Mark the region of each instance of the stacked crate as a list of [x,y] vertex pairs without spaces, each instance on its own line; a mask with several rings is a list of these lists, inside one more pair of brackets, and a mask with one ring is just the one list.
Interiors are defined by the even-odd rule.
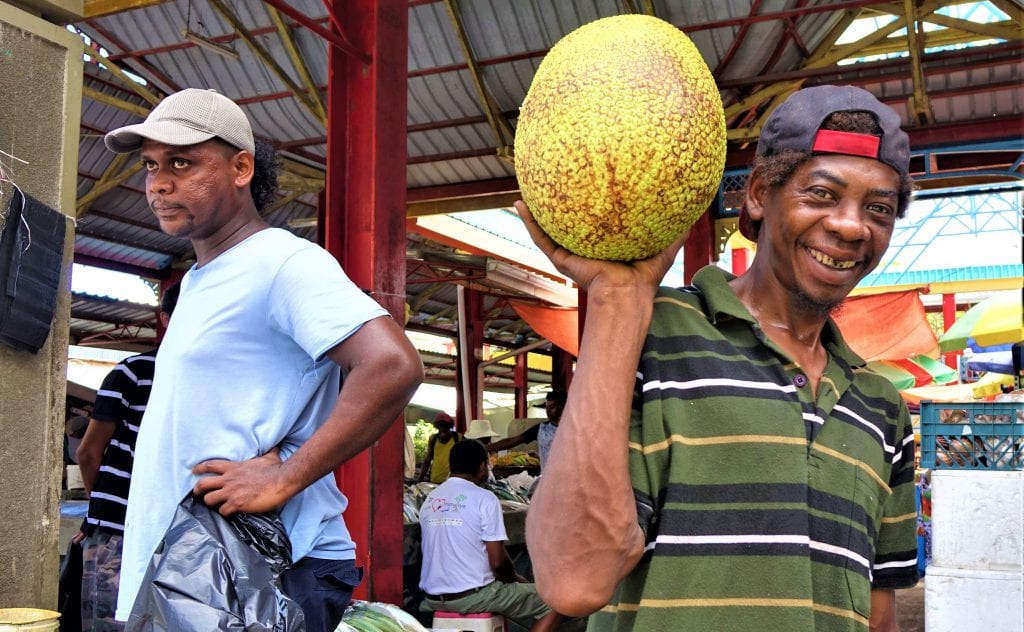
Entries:
[[962,632],[966,630],[991,630],[995,632],[1024,632],[1024,402],[1004,403],[925,403],[921,407],[921,467],[932,468],[932,560],[928,567],[925,588],[925,625],[927,632]]

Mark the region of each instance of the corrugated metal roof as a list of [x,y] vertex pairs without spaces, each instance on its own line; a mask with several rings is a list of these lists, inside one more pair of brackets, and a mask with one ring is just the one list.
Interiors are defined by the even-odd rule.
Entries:
[[[911,116],[906,104],[913,91],[909,62],[900,59],[822,68],[807,67],[807,60],[847,13],[873,17],[892,9],[892,4],[873,0],[834,2],[827,0],[653,0],[655,14],[686,31],[717,78],[727,107],[775,81],[854,83],[874,92],[900,112],[904,122],[930,144],[948,142],[942,124],[961,124],[953,138],[962,143],[1008,133],[1007,121],[1022,117],[1021,37],[1004,45],[926,55],[925,77],[935,123],[923,126]],[[323,168],[325,128],[205,0],[174,0],[89,20],[77,26],[111,52],[113,61],[150,81],[149,89],[165,93],[185,87],[213,87],[241,103],[259,136],[277,143],[291,160]],[[453,23],[442,1],[414,0],[408,9],[407,188],[474,185],[475,190],[506,192],[515,170],[495,154],[502,143],[489,126]],[[592,20],[625,12],[623,0],[475,0],[456,3],[469,47],[490,96],[514,126],[519,106],[546,51],[566,33]],[[76,253],[118,263],[165,271],[191,252],[189,244],[161,235],[144,202],[144,176],[138,172],[120,186],[94,200],[79,225]],[[115,158],[102,146],[102,132],[140,120],[137,115],[85,98],[83,102],[78,195],[87,194]],[[263,2],[227,2],[239,20],[297,84],[301,83]],[[286,17],[303,58],[322,96],[327,80],[327,42]],[[86,87],[146,108],[149,104],[96,64],[87,64]],[[266,217],[276,227],[316,215],[317,194],[306,193]],[[455,291],[441,290],[420,302],[423,285],[410,278],[408,301],[421,303],[425,313],[435,313],[453,304]],[[181,37],[186,25],[237,50],[237,61],[197,47]],[[289,5],[327,29],[331,24],[321,0],[296,0]],[[730,119],[730,127],[754,125],[769,103],[757,103]],[[742,165],[750,147],[735,144],[729,151]],[[291,229],[309,240],[315,238],[316,228]],[[410,248],[425,241],[421,236],[409,234]],[[905,44],[905,37],[896,35],[890,41]],[[435,250],[452,250],[432,243]]]

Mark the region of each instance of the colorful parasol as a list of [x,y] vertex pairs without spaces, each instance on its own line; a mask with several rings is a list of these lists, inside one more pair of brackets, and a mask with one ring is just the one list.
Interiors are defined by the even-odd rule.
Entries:
[[1024,340],[1024,311],[1020,292],[1007,292],[986,298],[969,309],[939,338],[939,347],[941,351],[958,351],[969,347],[977,351],[984,351],[984,347],[1011,344]]
[[901,390],[901,395],[908,404],[919,405],[921,401],[951,402],[967,402],[978,399],[988,398],[1001,393],[1001,386],[1012,386],[1013,382],[1012,376],[989,373],[974,383],[957,384],[945,386],[926,386]]
[[897,389],[901,390],[934,384],[943,385],[959,380],[957,371],[934,359],[919,355],[903,360],[877,360],[868,362],[868,368],[888,379]]
[[1014,372],[1012,354],[1011,350],[1003,351],[974,353],[968,356],[964,356],[968,369],[980,372],[990,372],[1013,376]]

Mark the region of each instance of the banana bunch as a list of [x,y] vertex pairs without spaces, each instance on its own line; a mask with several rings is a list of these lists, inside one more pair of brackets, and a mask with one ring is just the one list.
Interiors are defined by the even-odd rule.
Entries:
[[394,605],[378,602],[369,602],[354,600],[345,613],[341,622],[334,632],[429,632],[414,617]]
[[534,467],[539,466],[539,460],[535,457],[527,453],[521,452],[510,452],[510,453],[492,458],[492,467]]

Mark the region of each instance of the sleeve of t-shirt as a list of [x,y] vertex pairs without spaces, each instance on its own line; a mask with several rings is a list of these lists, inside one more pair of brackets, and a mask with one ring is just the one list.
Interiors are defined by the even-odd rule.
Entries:
[[649,545],[656,536],[655,524],[660,510],[657,503],[661,491],[667,484],[667,462],[669,451],[664,449],[645,450],[645,446],[665,446],[668,439],[664,425],[658,418],[644,419],[644,413],[654,416],[660,414],[659,390],[655,389],[648,393],[644,393],[644,381],[654,381],[659,379],[661,366],[656,355],[646,355],[642,356],[635,383],[631,416],[629,426],[629,472],[639,524],[645,535],[645,545]]
[[507,540],[507,536],[504,524],[501,506],[497,497],[489,491],[482,499],[480,504],[481,522],[481,540],[486,541],[503,541]]
[[872,588],[879,589],[904,588],[914,586],[918,580],[917,555],[917,518],[914,474],[915,442],[909,413],[904,403],[899,401],[899,427],[902,431],[890,476],[889,485],[892,491],[885,504],[877,538],[876,552],[873,568]]
[[363,292],[347,277],[334,257],[318,246],[311,244],[292,254],[278,270],[270,289],[268,318],[271,326],[289,336],[313,358],[319,360],[331,349],[353,334],[367,321],[389,314],[377,302]]
[[529,443],[537,440],[541,423],[540,425],[539,423],[533,426],[532,426],[522,433],[523,437],[523,443]]
[[125,416],[125,410],[128,390],[134,387],[134,383],[125,371],[130,371],[124,362],[120,362],[107,374],[98,390],[90,418],[110,422],[120,422]]

